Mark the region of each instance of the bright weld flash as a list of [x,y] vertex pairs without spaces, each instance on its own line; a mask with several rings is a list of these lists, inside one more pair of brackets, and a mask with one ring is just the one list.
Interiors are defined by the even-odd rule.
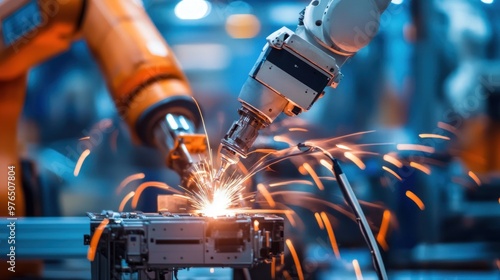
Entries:
[[230,198],[226,193],[222,191],[216,190],[213,195],[213,199],[212,202],[208,202],[208,200],[203,209],[201,209],[201,212],[205,215],[209,217],[213,217],[230,214],[229,211],[229,207],[230,207],[232,203]]

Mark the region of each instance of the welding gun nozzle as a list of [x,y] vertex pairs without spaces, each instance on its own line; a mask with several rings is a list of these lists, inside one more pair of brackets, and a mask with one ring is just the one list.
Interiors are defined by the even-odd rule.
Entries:
[[227,160],[228,159],[223,156],[222,155],[221,164],[221,165],[216,174],[214,179],[218,181],[221,177],[222,175],[227,169],[231,164],[231,162]]

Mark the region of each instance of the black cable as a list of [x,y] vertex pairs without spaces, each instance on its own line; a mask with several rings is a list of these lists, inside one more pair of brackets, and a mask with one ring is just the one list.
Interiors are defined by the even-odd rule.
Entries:
[[373,234],[369,226],[368,222],[347,178],[342,170],[338,160],[333,157],[328,151],[320,147],[309,144],[300,143],[296,146],[300,149],[305,148],[309,149],[306,152],[320,151],[332,161],[332,172],[334,173],[343,195],[348,204],[354,213],[361,232],[370,250],[374,268],[380,280],[386,280],[388,279],[382,257]]

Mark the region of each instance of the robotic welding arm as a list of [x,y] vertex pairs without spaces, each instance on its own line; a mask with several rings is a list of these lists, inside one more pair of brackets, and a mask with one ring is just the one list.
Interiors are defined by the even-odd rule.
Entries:
[[[101,68],[111,94],[120,114],[129,127],[134,139],[138,142],[158,148],[165,152],[167,165],[183,176],[193,162],[191,155],[206,152],[205,135],[194,133],[200,122],[198,109],[193,99],[190,87],[171,50],[146,13],[140,1],[128,0],[78,0],[66,1],[44,0],[8,0],[0,2],[0,86],[25,75],[31,67],[48,58],[67,49],[75,39],[83,38],[86,42]],[[17,98],[15,102],[22,102],[24,98]],[[11,95],[1,92],[2,97]],[[6,133],[15,137],[16,133]]]
[[376,34],[380,23],[380,17],[391,1],[387,0],[363,0],[359,1],[341,0],[313,0],[301,14],[297,28],[294,32],[284,26],[267,37],[267,42],[241,90],[239,97],[241,107],[238,112],[240,116],[221,141],[221,166],[215,177],[219,178],[228,167],[238,162],[240,157],[245,158],[262,128],[267,127],[283,112],[290,116],[295,116],[309,109],[324,93],[324,89],[329,86],[336,88],[342,77],[340,67],[359,50],[369,43]]
[[121,115],[128,124],[136,140],[144,144],[158,148],[165,153],[167,165],[178,173],[182,179],[193,162],[192,155],[206,152],[205,135],[195,133],[197,127],[200,123],[200,116],[186,78],[178,65],[173,53],[141,6],[139,1],[92,0],[88,1],[86,13],[82,26],[82,33],[93,53],[97,58],[104,73],[114,100]]

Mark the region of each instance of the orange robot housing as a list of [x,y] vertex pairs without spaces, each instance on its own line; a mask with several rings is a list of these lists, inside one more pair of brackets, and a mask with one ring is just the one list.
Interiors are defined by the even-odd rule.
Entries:
[[[199,122],[198,110],[193,99],[189,85],[171,50],[141,6],[141,1],[127,0],[8,0],[0,2],[0,133],[0,182],[7,182],[7,166],[18,166],[16,128],[19,116],[23,106],[25,92],[26,74],[30,67],[68,48],[75,39],[84,38],[99,64],[119,112],[130,128],[134,139],[146,144],[153,145],[153,128],[159,119],[170,113],[183,115],[195,123]],[[1,184],[0,205],[7,205],[6,186]],[[18,186],[16,195],[19,203],[23,201],[22,189]],[[24,215],[23,205],[18,205],[17,215]],[[6,207],[0,207],[0,216],[7,216]],[[21,170],[17,169],[16,181],[20,176]]]

